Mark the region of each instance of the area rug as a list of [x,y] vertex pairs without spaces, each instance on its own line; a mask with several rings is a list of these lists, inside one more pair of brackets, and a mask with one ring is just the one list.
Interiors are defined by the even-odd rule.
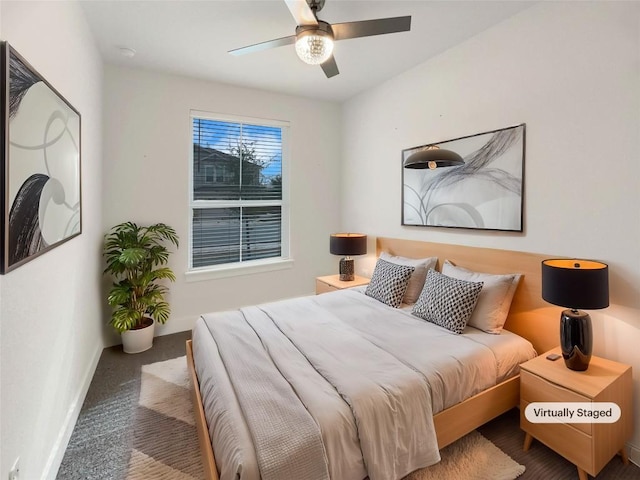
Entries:
[[135,418],[132,450],[127,476],[127,480],[199,480],[204,478],[190,394],[190,383],[185,356],[173,359],[142,366],[139,402]]
[[[202,480],[203,475],[190,395],[190,383],[185,356],[142,366],[140,395],[134,428],[133,449],[128,467],[127,480]],[[474,431],[441,451],[442,462],[413,473],[404,480],[514,480],[526,470],[479,433]]]
[[405,480],[512,480],[524,473],[525,467],[519,464],[479,433],[474,431],[447,447],[441,450],[441,462],[430,467],[416,471],[408,476]]

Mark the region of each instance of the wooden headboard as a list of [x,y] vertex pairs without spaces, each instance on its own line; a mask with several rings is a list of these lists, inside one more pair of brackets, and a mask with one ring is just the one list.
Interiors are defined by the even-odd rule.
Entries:
[[541,296],[541,261],[550,257],[549,255],[503,250],[426,242],[382,237],[378,237],[376,241],[377,254],[384,250],[390,254],[414,258],[438,257],[438,269],[440,271],[445,258],[458,266],[479,272],[498,274],[519,273],[523,275],[515,295],[504,328],[530,340],[539,355],[559,345],[559,321],[560,311],[543,300]]

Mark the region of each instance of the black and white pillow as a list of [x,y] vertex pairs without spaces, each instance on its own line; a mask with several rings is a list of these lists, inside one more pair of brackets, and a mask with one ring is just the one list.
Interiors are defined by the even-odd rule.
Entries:
[[455,333],[462,333],[474,309],[483,286],[483,282],[473,282],[451,278],[433,270],[429,270],[425,284],[419,298],[412,310],[412,314],[432,323],[443,327]]
[[365,291],[365,294],[395,308],[399,306],[405,293],[409,279],[415,268],[412,266],[402,265],[391,263],[381,259],[378,259],[371,279]]
[[435,269],[438,259],[437,257],[431,257],[419,259],[410,258],[399,256],[393,256],[385,252],[380,252],[380,258],[388,262],[396,264],[413,266],[415,269],[408,282],[406,291],[403,298],[402,302],[408,304],[414,304],[417,300],[422,290],[429,269]]

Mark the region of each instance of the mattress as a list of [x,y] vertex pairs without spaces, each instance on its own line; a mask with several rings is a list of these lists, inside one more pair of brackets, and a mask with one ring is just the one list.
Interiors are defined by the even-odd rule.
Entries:
[[[500,335],[491,335],[468,326],[461,336],[415,317],[406,309],[393,309],[363,294],[362,290],[348,289],[316,296],[271,303],[237,311],[202,315],[193,330],[194,359],[211,439],[221,479],[265,479],[264,464],[275,456],[285,462],[288,456],[304,463],[308,458],[324,456],[326,471],[313,478],[364,479],[401,478],[411,471],[438,462],[437,443],[431,420],[432,416],[518,373],[519,364],[535,356],[536,352],[528,341],[506,330]],[[318,425],[322,445],[319,449],[275,440],[271,443],[246,409],[248,400],[255,393],[243,394],[248,385],[270,396],[274,390],[282,391],[283,397],[266,403],[270,406],[294,408],[289,415],[298,419],[292,425],[269,426],[277,435],[277,428],[285,429],[289,438],[297,438],[298,424]],[[381,390],[386,396],[378,405],[368,404],[368,395],[375,397]],[[256,446],[261,443],[274,450],[266,453]],[[290,466],[274,465],[274,472]],[[286,443],[280,456],[278,442]],[[229,330],[242,326],[237,333],[229,334]],[[313,468],[322,469],[317,457]],[[235,377],[244,370],[249,377]],[[263,377],[265,385],[253,385]],[[243,353],[244,348],[254,349],[254,353]],[[300,436],[314,437],[308,431]]]

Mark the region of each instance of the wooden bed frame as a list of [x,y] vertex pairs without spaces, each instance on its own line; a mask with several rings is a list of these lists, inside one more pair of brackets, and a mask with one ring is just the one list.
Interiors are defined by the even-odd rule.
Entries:
[[[541,263],[548,255],[502,250],[378,237],[376,241],[377,254],[383,251],[391,254],[414,258],[438,257],[438,271],[442,268],[442,263],[446,258],[456,265],[480,272],[499,274],[520,272],[523,276],[517,289],[505,324],[505,328],[529,340],[540,355],[559,344],[559,329],[556,312],[541,297]],[[501,383],[435,415],[434,421],[438,444],[441,449],[482,425],[519,404],[519,375]],[[186,345],[188,366],[193,388],[194,413],[206,480],[218,480],[214,454],[210,439],[196,372],[194,364],[191,340]]]

